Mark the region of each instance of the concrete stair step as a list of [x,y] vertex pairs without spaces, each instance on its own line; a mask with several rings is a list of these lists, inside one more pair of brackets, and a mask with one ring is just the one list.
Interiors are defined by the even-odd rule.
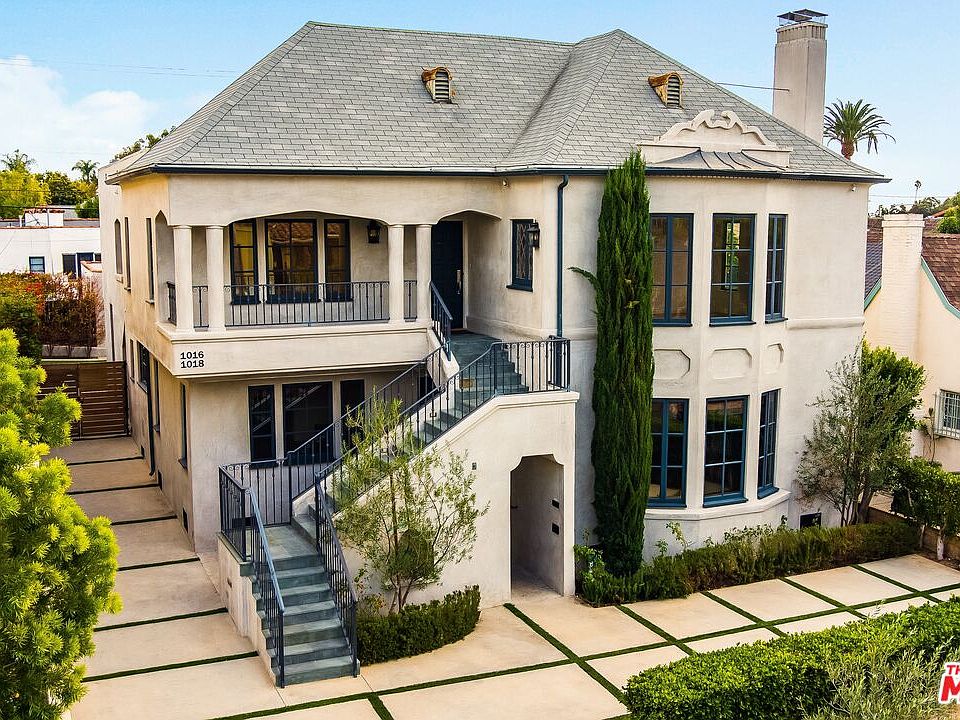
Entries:
[[325,568],[319,565],[310,567],[301,567],[283,570],[277,570],[276,575],[277,581],[282,593],[284,589],[303,586],[316,585],[325,583],[327,577]]
[[[345,637],[339,618],[319,620],[303,623],[289,624],[285,623],[283,633],[285,646],[327,640],[339,639]],[[263,632],[268,648],[274,648],[276,639],[269,628],[264,627]]]
[[[293,605],[287,605],[285,600],[285,626],[295,624],[335,618],[339,617],[337,609],[332,599],[313,602],[309,602]],[[257,611],[263,621],[266,617],[266,612],[261,609]]]
[[[287,667],[313,661],[341,657],[350,657],[351,653],[345,638],[286,645],[284,649],[284,655]],[[278,665],[278,661],[274,649],[270,649],[271,663],[275,669]]]
[[305,569],[309,568],[314,569],[324,570],[319,556],[315,555],[307,555],[278,558],[274,558],[274,567],[278,572],[288,570]]
[[293,684],[353,675],[354,669],[352,656],[345,656],[289,665],[285,670],[285,679],[287,684]]
[[[288,609],[300,605],[327,601],[332,599],[332,594],[329,585],[325,583],[308,586],[299,586],[285,591],[281,590],[281,594],[286,608]],[[257,591],[257,610],[260,611],[264,610],[264,603],[261,595]]]

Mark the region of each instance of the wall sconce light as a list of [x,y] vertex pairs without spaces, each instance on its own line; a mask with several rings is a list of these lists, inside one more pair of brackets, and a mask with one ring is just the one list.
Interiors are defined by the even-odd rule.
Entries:
[[533,248],[539,248],[540,244],[540,229],[539,224],[535,221],[527,226],[526,233],[528,244]]
[[381,227],[379,223],[371,219],[368,224],[367,229],[368,242],[371,244],[380,244]]

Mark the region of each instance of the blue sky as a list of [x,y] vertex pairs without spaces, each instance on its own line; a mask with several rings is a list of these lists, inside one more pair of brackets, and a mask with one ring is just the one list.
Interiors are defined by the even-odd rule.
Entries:
[[[0,119],[0,154],[18,148],[37,158],[41,168],[70,168],[79,157],[107,161],[115,150],[141,134],[180,122],[230,81],[309,20],[366,25],[501,34],[569,41],[620,27],[716,81],[771,86],[776,14],[801,6],[757,0],[590,2],[491,0],[484,2],[293,1],[201,0],[145,3],[137,1],[52,2],[7,0],[4,16],[11,21],[0,43]],[[893,178],[893,182],[873,188],[872,203],[912,202],[915,179],[923,181],[921,195],[948,195],[960,190],[954,109],[960,107],[960,83],[956,83],[956,31],[960,23],[960,3],[955,0],[817,0],[813,8],[829,14],[827,100],[865,98],[889,120],[897,143],[882,143],[880,153],[867,155],[863,147],[854,159]],[[731,88],[763,108],[771,107],[770,91]]]

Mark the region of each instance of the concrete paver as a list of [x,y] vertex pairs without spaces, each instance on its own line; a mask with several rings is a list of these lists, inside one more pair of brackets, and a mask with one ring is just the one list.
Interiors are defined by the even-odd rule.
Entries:
[[117,488],[156,484],[155,478],[150,475],[148,465],[141,459],[114,461],[115,462],[73,465],[69,468],[72,481],[69,489],[71,493],[94,491],[103,491]]
[[780,625],[777,626],[781,630],[788,633],[809,632],[815,632],[851,622],[857,621],[861,618],[847,612],[839,612],[800,620]]
[[711,591],[714,595],[759,618],[770,621],[832,609],[834,606],[780,580],[769,580],[751,584],[724,588]]
[[296,705],[304,703],[326,700],[366,693],[370,692],[371,688],[362,675],[357,677],[350,676],[299,684],[288,685],[284,688],[276,688],[285,705]]
[[652,649],[592,660],[588,663],[618,688],[623,688],[630,677],[655,666],[667,664],[686,657],[686,653],[674,646],[665,647]]
[[578,655],[587,655],[652,644],[662,641],[661,637],[615,607],[593,608],[573,598],[556,598],[517,603],[517,608]]
[[181,528],[179,520],[171,519],[156,522],[121,525],[113,527],[119,547],[118,563],[121,568],[128,566],[172,561],[195,557],[195,553],[187,536]]
[[477,628],[463,640],[423,655],[372,665],[362,669],[363,676],[374,691],[445,679],[537,664],[563,659],[565,656],[503,606],[483,610]]
[[921,597],[913,598],[885,603],[881,603],[858,610],[863,614],[870,617],[880,616],[879,615],[897,612],[903,612],[909,608],[929,604],[931,600]]
[[379,716],[369,701],[365,700],[357,700],[330,705],[294,711],[265,717],[280,720],[380,720]]
[[870,575],[852,567],[842,567],[822,571],[793,576],[789,579],[799,584],[845,605],[857,605],[865,602],[878,601],[902,595],[907,592],[903,588]]
[[113,522],[148,519],[172,514],[171,507],[160,490],[155,487],[134,489],[76,495],[72,496],[89,517],[106,516]]
[[530,719],[559,718],[566,720],[598,720],[624,714],[626,710],[618,700],[576,665],[567,665],[554,668],[508,675],[384,696],[382,700],[395,720],[450,720],[488,720],[492,718]]
[[960,572],[918,555],[910,555],[901,557],[865,563],[863,567],[884,576],[918,590],[924,590],[956,584],[960,584]]
[[124,571],[117,574],[115,588],[123,600],[123,609],[118,615],[101,615],[100,628],[136,621],[150,620],[220,608],[224,605],[199,562],[180,564]]
[[743,644],[751,644],[758,641],[769,641],[778,637],[772,632],[765,628],[754,628],[754,629],[726,634],[687,643],[690,648],[696,652],[701,653],[709,652]]
[[94,676],[239,654],[253,650],[251,643],[239,634],[228,613],[149,624],[95,633],[96,650],[94,656],[87,661],[87,676]]
[[97,462],[142,456],[140,447],[131,437],[118,437],[93,440],[84,440],[76,441],[67,446],[53,449],[49,456],[63,458],[67,463],[92,462]]
[[697,593],[684,598],[634,603],[626,606],[676,638],[683,638],[752,625],[752,621],[704,595]]
[[954,597],[960,596],[960,589],[956,589],[952,590],[944,591],[932,595],[939,600],[946,601]]

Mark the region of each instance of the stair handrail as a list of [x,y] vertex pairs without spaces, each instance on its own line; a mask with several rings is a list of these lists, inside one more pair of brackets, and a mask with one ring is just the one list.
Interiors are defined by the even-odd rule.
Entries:
[[275,639],[275,646],[279,672],[278,684],[281,688],[285,686],[284,618],[285,607],[261,516],[255,491],[249,488],[244,491],[249,495],[253,521],[251,528],[252,538],[250,554],[254,572],[264,604],[264,611],[271,634]]
[[319,483],[314,483],[315,501],[315,537],[317,554],[322,557],[328,576],[331,591],[352,656],[352,667],[354,676],[359,674],[357,634],[357,609],[358,597],[350,571],[324,493],[320,491]]
[[448,360],[452,357],[451,339],[452,333],[452,315],[435,284],[431,281],[430,285],[431,297],[431,318],[434,332]]

